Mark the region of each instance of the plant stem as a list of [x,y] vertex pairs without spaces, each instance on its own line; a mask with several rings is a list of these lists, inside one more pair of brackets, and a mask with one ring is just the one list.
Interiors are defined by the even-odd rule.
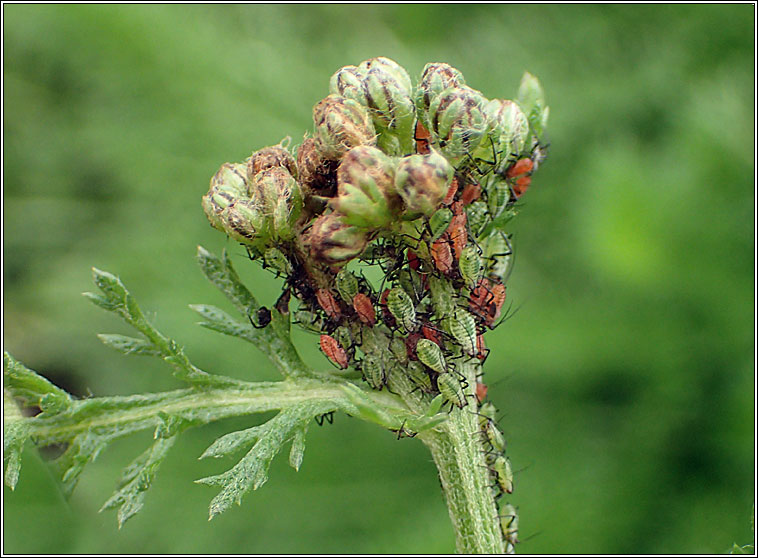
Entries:
[[497,510],[479,437],[477,415],[467,410],[454,408],[448,420],[437,429],[419,434],[419,438],[429,447],[438,470],[450,517],[456,533],[456,545],[459,553],[474,554],[503,554],[505,550]]

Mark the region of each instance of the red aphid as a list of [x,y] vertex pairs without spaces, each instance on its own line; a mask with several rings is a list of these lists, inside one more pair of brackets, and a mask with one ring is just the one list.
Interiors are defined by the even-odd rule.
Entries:
[[447,274],[453,269],[453,257],[449,242],[447,233],[445,233],[432,243],[430,248],[430,252],[436,269],[441,272]]
[[496,319],[500,314],[500,310],[505,299],[505,286],[501,283],[493,282],[483,277],[476,287],[471,291],[469,299],[471,311],[485,322],[487,326],[491,327]]
[[346,369],[348,366],[348,360],[347,355],[343,347],[341,347],[338,341],[329,335],[323,334],[320,337],[320,348],[329,360],[342,369]]
[[458,180],[454,177],[452,181],[448,191],[445,197],[442,202],[443,205],[448,206],[452,203],[458,189]]
[[497,282],[492,285],[490,289],[492,296],[492,302],[495,307],[495,314],[494,319],[498,318],[506,297],[506,288],[504,284]]
[[461,252],[466,245],[468,240],[468,235],[466,227],[467,217],[465,213],[454,215],[448,227],[447,232],[452,243],[456,261],[460,258]]
[[416,353],[416,346],[418,342],[424,336],[420,333],[416,332],[408,335],[405,340],[405,344],[408,358],[411,360],[418,360]]
[[372,327],[376,324],[376,313],[370,298],[366,294],[358,292],[353,299],[353,306],[361,322]]
[[329,318],[336,320],[340,319],[341,315],[340,307],[334,296],[328,290],[319,288],[316,292],[316,297],[319,304]]
[[452,212],[454,216],[459,216],[464,214],[464,205],[462,201],[461,200],[457,200],[457,201],[452,202],[451,207]]
[[506,176],[509,178],[514,178],[531,172],[533,168],[533,161],[529,158],[523,158],[519,160],[507,171]]
[[463,205],[468,205],[475,201],[479,199],[481,195],[481,186],[477,183],[469,183],[464,187],[461,198]]
[[421,329],[421,333],[423,337],[434,342],[438,345],[442,346],[442,339],[439,331],[430,324],[428,323],[423,323]]
[[476,396],[479,403],[480,403],[486,398],[488,389],[486,384],[477,381],[476,386]]
[[416,142],[416,147],[417,153],[422,154],[428,154],[432,151],[429,146],[429,141],[431,138],[430,134],[420,121],[417,121],[415,129],[415,134],[414,138]]
[[515,184],[512,189],[515,196],[518,198],[525,193],[529,186],[531,182],[531,176],[523,176],[517,180]]

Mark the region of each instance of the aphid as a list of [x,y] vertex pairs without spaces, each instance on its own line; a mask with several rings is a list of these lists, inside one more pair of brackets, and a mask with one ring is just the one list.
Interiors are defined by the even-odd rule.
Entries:
[[457,177],[454,177],[451,182],[450,186],[447,193],[445,197],[441,203],[444,205],[448,206],[452,203],[455,196],[457,192],[459,184],[458,183]]
[[437,378],[437,386],[446,401],[462,409],[467,403],[466,397],[460,382],[456,376],[448,372],[440,374]]
[[472,288],[476,285],[480,278],[482,271],[482,265],[479,250],[474,244],[467,244],[461,252],[458,262],[459,272],[467,287]]
[[498,428],[495,422],[491,420],[487,420],[483,429],[487,439],[495,452],[501,455],[505,452],[506,444],[504,437]]
[[495,321],[500,314],[505,299],[506,291],[505,285],[501,283],[493,281],[483,278],[478,282],[477,287],[472,290],[469,298],[470,306],[470,310],[481,319],[491,329]]
[[472,315],[463,309],[457,308],[454,315],[442,321],[447,330],[461,346],[464,352],[471,357],[477,355],[477,336],[476,323]]
[[480,403],[486,398],[488,389],[486,384],[477,381],[475,391],[476,397],[479,403]]
[[477,352],[476,357],[483,361],[487,358],[489,351],[486,347],[483,334],[479,333],[477,336]]
[[318,303],[330,319],[339,320],[341,317],[341,311],[339,305],[330,291],[321,288],[316,291],[316,296]]
[[431,244],[430,248],[430,252],[436,269],[444,274],[448,274],[453,268],[453,255],[447,238],[447,234],[445,233]]
[[415,252],[409,249],[408,249],[406,255],[410,269],[417,271],[420,267],[420,260]]
[[445,373],[447,368],[445,359],[440,346],[432,341],[424,338],[418,340],[416,347],[416,353],[420,361],[429,368],[440,374]]
[[502,534],[504,539],[509,545],[514,546],[518,543],[518,517],[516,509],[510,504],[504,504],[501,515],[499,515]]
[[531,172],[533,168],[533,161],[529,158],[522,158],[517,161],[510,167],[506,173],[507,178],[514,178]]
[[363,375],[363,377],[373,389],[380,390],[387,384],[387,377],[382,360],[373,355],[368,355],[361,361],[361,368]]
[[406,373],[414,384],[422,391],[425,393],[430,393],[433,391],[431,379],[424,366],[423,366],[417,361],[411,361],[404,369]]
[[417,153],[422,154],[429,154],[431,150],[429,146],[429,142],[431,138],[430,134],[420,121],[417,121],[416,123],[414,139],[416,143],[416,149]]
[[252,317],[248,315],[248,318],[252,326],[257,329],[261,329],[266,327],[271,321],[272,317],[270,309],[264,306],[259,308],[255,313],[256,317],[257,324],[253,321]]
[[315,333],[321,333],[324,329],[324,321],[322,317],[307,310],[299,309],[293,313],[293,322],[299,325],[306,330]]
[[447,231],[452,244],[456,260],[460,258],[461,252],[466,245],[468,240],[468,236],[466,226],[467,217],[465,212],[460,214],[454,214]]
[[517,180],[515,186],[512,188],[514,196],[518,199],[520,197],[525,193],[529,186],[531,182],[531,176],[523,176]]
[[487,203],[490,215],[493,219],[498,217],[505,208],[510,198],[510,190],[506,181],[495,175],[493,175],[489,180],[487,184]]
[[420,333],[415,332],[408,335],[405,339],[405,345],[408,359],[413,361],[418,360],[416,353],[416,349],[418,341],[424,336]]
[[412,301],[408,294],[401,287],[394,287],[389,292],[387,298],[387,307],[399,325],[407,332],[416,331],[417,325],[415,309]]
[[439,330],[427,322],[422,325],[421,330],[421,334],[427,339],[432,341],[439,345],[442,345],[442,338]]
[[278,275],[288,276],[292,274],[292,268],[284,253],[274,247],[269,247],[264,254],[264,262],[263,267],[265,268],[269,267],[275,270]]
[[338,292],[346,303],[351,304],[359,289],[358,280],[354,274],[343,267],[337,274],[335,278],[335,285]]
[[452,211],[448,208],[441,208],[434,213],[429,220],[430,238],[430,242],[436,241],[447,229],[453,217]]
[[322,352],[326,355],[329,360],[341,369],[346,369],[348,366],[348,360],[347,355],[343,347],[339,343],[338,341],[329,335],[322,334],[319,341]]
[[466,208],[468,226],[471,232],[474,237],[479,237],[485,227],[490,221],[490,217],[488,208],[486,202],[479,200],[474,202]]
[[513,474],[509,458],[499,454],[492,465],[492,469],[495,475],[498,487],[504,492],[510,494],[512,493],[514,488],[513,483]]
[[352,304],[361,322],[371,327],[375,326],[376,320],[376,313],[370,298],[366,294],[358,292],[354,297],[352,301]]
[[387,307],[387,303],[388,297],[390,290],[386,288],[382,293],[380,297],[380,302],[379,302],[382,313],[382,317],[384,322],[389,328],[393,329],[397,325],[394,317]]
[[463,190],[461,198],[462,203],[466,206],[479,199],[481,195],[481,184],[474,182],[466,185]]

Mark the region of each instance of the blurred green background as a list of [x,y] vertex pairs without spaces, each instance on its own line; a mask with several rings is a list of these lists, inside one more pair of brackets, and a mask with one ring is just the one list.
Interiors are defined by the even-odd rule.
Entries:
[[[517,261],[507,294],[519,311],[486,341],[494,350],[485,367],[491,398],[501,410],[517,485],[510,500],[521,510],[521,553],[715,553],[752,541],[750,520],[755,491],[754,230],[754,6],[436,5],[55,6],[5,4],[4,9],[3,344],[16,358],[80,396],[167,390],[180,386],[160,362],[119,355],[98,343],[95,332],[131,333],[117,319],[88,303],[79,293],[92,289],[91,266],[118,273],[159,328],[184,344],[190,357],[203,369],[243,378],[276,379],[255,348],[197,327],[188,303],[228,304],[201,274],[194,261],[196,246],[233,250],[241,273],[264,302],[274,302],[279,284],[207,225],[199,203],[216,168],[289,135],[296,145],[311,127],[311,107],[328,93],[328,79],[337,68],[379,55],[396,59],[417,79],[426,61],[448,61],[488,97],[513,98],[525,69],[541,78],[551,110],[550,156],[533,181],[514,232]],[[146,507],[119,532],[114,512],[96,513],[115,486],[121,468],[144,449],[151,434],[125,439],[108,448],[85,472],[71,500],[64,501],[41,456],[29,449],[16,492],[4,491],[5,553],[436,553],[453,552],[454,538],[431,458],[422,445],[339,414],[333,426],[311,427],[303,468],[296,474],[280,455],[265,486],[209,524],[206,509],[216,490],[191,481],[232,467],[233,461],[198,462],[197,457],[216,436],[267,418],[241,419],[190,431],[180,439],[147,496]],[[308,360],[324,367],[315,337],[301,334],[297,340]]]

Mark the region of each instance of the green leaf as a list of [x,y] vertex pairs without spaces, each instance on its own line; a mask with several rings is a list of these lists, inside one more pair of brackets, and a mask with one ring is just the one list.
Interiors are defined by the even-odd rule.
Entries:
[[251,445],[269,430],[270,426],[270,422],[263,425],[253,427],[245,430],[233,432],[225,435],[215,440],[213,444],[206,449],[199,459],[209,458],[207,457],[219,458],[233,453],[247,446]]
[[151,343],[142,339],[116,334],[98,334],[97,337],[106,345],[124,354],[128,355],[132,354],[136,355],[161,356],[160,350]]
[[247,315],[259,307],[255,298],[242,283],[232,265],[225,249],[222,254],[222,259],[218,258],[199,245],[197,258],[203,272],[210,282],[225,294],[240,312]]
[[21,455],[25,443],[29,436],[29,428],[11,394],[8,390],[4,388],[3,415],[3,446],[4,468],[4,483],[13,490],[17,483],[19,477],[21,462]]
[[151,485],[160,466],[176,439],[176,435],[169,437],[159,437],[153,445],[124,469],[116,491],[103,505],[100,511],[120,507],[117,516],[120,529],[126,521],[140,511],[144,504],[145,493]]
[[242,338],[250,342],[254,336],[254,328],[249,324],[242,323],[235,320],[222,310],[214,306],[198,304],[189,307],[207,321],[199,322],[200,326],[228,335]]
[[313,403],[290,408],[282,411],[260,428],[258,440],[249,452],[231,469],[222,474],[200,479],[194,482],[222,487],[221,492],[212,500],[209,511],[209,520],[227,510],[234,503],[241,504],[242,497],[251,489],[255,490],[266,482],[269,467],[273,459],[285,443],[307,424],[314,416],[335,410],[335,405],[328,403]]
[[302,427],[295,430],[289,457],[289,463],[291,467],[293,467],[297,472],[302,464],[305,448],[305,438],[309,422],[305,422]]
[[26,404],[40,407],[46,411],[55,409],[59,410],[69,406],[72,400],[69,394],[32,370],[17,361],[8,353],[4,353],[4,385],[10,391],[11,395],[20,399]]

